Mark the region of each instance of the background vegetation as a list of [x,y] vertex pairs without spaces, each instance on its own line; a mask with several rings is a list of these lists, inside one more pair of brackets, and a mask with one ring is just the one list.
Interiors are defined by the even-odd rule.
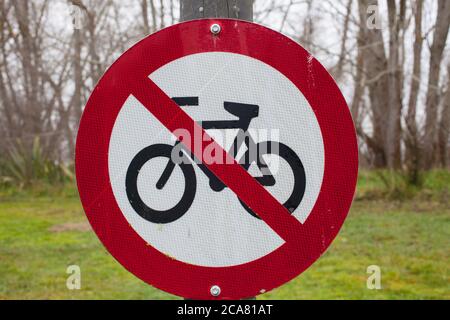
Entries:
[[[335,78],[345,95],[355,123],[360,143],[361,164],[370,167],[401,170],[408,173],[410,183],[418,183],[418,172],[436,167],[448,169],[450,128],[450,47],[449,35],[450,19],[450,2],[446,0],[319,0],[254,0],[254,20],[289,36],[306,48],[325,65]],[[38,137],[42,157],[59,164],[72,162],[79,119],[90,92],[110,64],[136,41],[179,20],[180,1],[176,0],[45,0],[25,1],[1,0],[0,5],[0,137],[0,160],[5,161],[19,148],[22,157],[28,161],[33,157],[34,142]],[[212,7],[227,1],[230,17],[238,17],[238,10],[233,9],[240,0],[207,1],[211,12],[220,12]],[[30,179],[30,168],[23,173]]]
[[[449,277],[450,253],[449,249],[450,229],[450,173],[446,171],[433,171],[423,176],[423,187],[401,190],[403,182],[387,187],[385,181],[403,181],[403,177],[393,177],[384,172],[363,171],[360,175],[357,194],[349,216],[337,238],[323,256],[303,274],[280,288],[263,295],[257,299],[450,299],[450,281]],[[3,188],[0,192],[0,299],[172,299],[176,298],[151,287],[131,275],[106,251],[90,228],[82,209],[74,185],[68,183],[63,189],[47,184],[40,184],[25,190]],[[67,290],[66,285],[66,267],[75,263],[81,267],[82,285],[81,290]],[[369,265],[379,265],[382,273],[382,290],[369,290],[366,286],[367,275],[366,270]]]

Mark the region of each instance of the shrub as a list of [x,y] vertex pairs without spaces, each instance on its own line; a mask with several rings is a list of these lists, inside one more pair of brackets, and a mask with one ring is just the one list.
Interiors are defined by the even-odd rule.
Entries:
[[11,149],[4,157],[0,159],[0,184],[4,186],[13,185],[23,188],[38,183],[48,183],[53,184],[58,183],[62,183],[75,180],[72,166],[57,162],[45,156],[38,136],[33,141],[31,150],[27,149],[21,141],[17,142],[16,146]]

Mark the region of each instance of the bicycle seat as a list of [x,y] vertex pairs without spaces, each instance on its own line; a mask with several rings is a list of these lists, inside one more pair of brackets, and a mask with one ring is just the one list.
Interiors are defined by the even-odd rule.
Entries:
[[226,111],[240,118],[249,118],[249,119],[258,117],[259,110],[259,106],[257,105],[239,103],[231,102],[224,102],[224,107]]

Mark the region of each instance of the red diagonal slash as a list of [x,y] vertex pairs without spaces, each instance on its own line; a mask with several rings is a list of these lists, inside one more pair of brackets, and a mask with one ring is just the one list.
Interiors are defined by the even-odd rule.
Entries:
[[188,115],[173,101],[152,81],[147,77],[132,92],[133,96],[139,100],[166,128],[176,135],[177,129],[186,129],[193,138],[195,132],[202,132],[204,139],[202,139],[202,148],[191,148],[192,144],[188,144],[184,141],[185,147],[190,149],[197,159],[203,159],[202,151],[208,146],[212,147],[219,153],[220,159],[224,159],[224,164],[211,163],[213,164],[204,163],[212,173],[213,173],[225,184],[249,207],[262,219],[282,238],[287,242],[291,239],[295,238],[294,234],[299,232],[302,224],[259,183],[220,146],[207,134],[205,130]]

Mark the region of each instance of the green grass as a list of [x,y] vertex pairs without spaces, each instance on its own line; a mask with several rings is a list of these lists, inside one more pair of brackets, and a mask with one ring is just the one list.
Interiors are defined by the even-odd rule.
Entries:
[[[448,194],[450,182],[448,171],[432,173],[426,177],[423,189],[402,200],[387,200],[383,195],[383,186],[376,174],[365,172],[361,173],[355,202],[341,232],[326,253],[304,273],[284,286],[258,297],[258,299],[450,299],[449,265],[450,213]],[[60,226],[69,223],[84,223],[86,219],[73,186],[60,190],[40,186],[36,189],[25,191],[0,190],[0,299],[172,299],[177,298],[151,287],[133,276],[111,257],[91,230],[54,230],[55,226]],[[82,273],[82,290],[67,290],[66,285],[66,267],[72,264],[80,265]],[[379,265],[382,273],[382,290],[367,290],[366,285],[367,275],[366,270],[369,265]]]

